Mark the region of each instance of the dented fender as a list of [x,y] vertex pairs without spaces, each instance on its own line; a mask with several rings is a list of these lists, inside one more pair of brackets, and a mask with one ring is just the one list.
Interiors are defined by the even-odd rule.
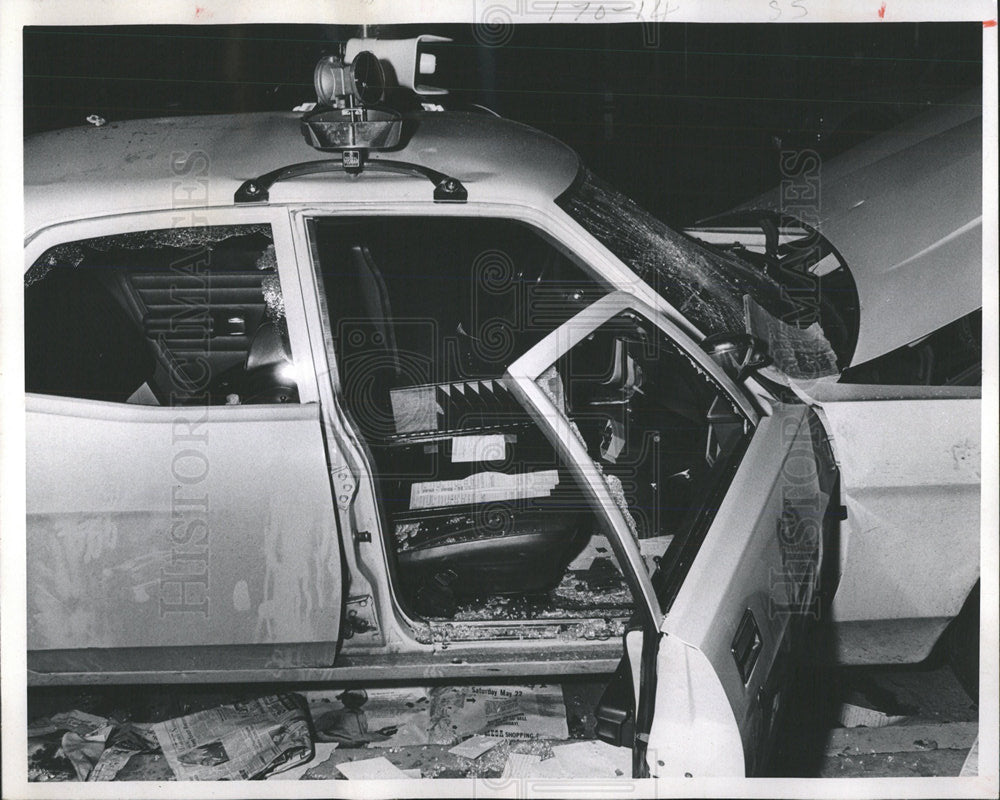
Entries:
[[818,408],[840,468],[841,501],[847,512],[840,531],[840,582],[831,607],[836,659],[844,664],[915,663],[927,657],[945,627],[955,617],[979,577],[981,402],[979,387],[900,387],[818,384],[808,389],[808,397]]

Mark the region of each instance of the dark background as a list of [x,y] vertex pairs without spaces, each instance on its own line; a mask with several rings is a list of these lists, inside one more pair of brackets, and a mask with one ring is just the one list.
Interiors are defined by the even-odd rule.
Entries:
[[[507,116],[552,133],[575,148],[587,164],[662,218],[678,224],[730,207],[778,183],[779,147],[814,147],[826,158],[936,103],[949,101],[982,81],[982,28],[980,23],[926,23],[737,25],[679,24],[661,25],[522,25],[491,34],[505,44],[483,47],[484,31],[471,25],[372,26],[367,34],[394,38],[430,33],[452,37],[454,43],[435,46],[439,68],[432,83],[450,89],[449,105],[479,102]],[[90,113],[109,121],[141,117],[292,108],[315,99],[311,74],[318,58],[361,31],[357,26],[283,25],[26,28],[24,34],[24,134],[83,124]]]

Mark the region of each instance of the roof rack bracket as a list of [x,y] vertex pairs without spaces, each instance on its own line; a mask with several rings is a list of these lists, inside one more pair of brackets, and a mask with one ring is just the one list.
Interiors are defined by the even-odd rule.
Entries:
[[369,157],[363,161],[361,169],[345,167],[344,159],[326,159],[299,163],[280,168],[244,182],[234,194],[234,204],[268,203],[270,188],[279,181],[304,176],[345,170],[355,174],[365,171],[376,171],[415,175],[429,179],[434,185],[433,198],[435,202],[466,202],[468,198],[467,190],[458,179],[432,169],[412,163]]

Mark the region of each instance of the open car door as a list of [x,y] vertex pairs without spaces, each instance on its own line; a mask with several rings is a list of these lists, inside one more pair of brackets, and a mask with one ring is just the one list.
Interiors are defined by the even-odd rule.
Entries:
[[633,748],[635,777],[740,774],[757,769],[767,745],[797,629],[813,610],[823,548],[823,523],[835,476],[832,459],[819,422],[806,405],[779,405],[763,416],[717,364],[678,328],[626,293],[605,296],[551,334],[510,367],[507,380],[590,490],[590,500],[605,520],[609,538],[635,594],[637,614],[625,639],[625,658],[598,711],[598,735],[609,742]]
[[773,741],[785,691],[807,640],[808,629],[835,590],[835,518],[829,501],[836,488],[836,470],[824,430],[808,405],[777,404],[753,431],[741,460],[730,465],[733,475],[724,496],[716,496],[715,517],[665,619],[662,630],[665,635],[657,657],[658,686],[649,744],[661,777],[758,774],[765,766]]

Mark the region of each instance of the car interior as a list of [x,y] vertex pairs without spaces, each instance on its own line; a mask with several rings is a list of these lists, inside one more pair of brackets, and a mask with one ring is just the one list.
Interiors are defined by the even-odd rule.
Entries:
[[[405,610],[419,619],[462,622],[598,617],[627,619],[633,601],[601,521],[548,439],[504,383],[505,368],[546,334],[606,292],[561,253],[525,226],[504,220],[323,218],[311,221],[312,246],[324,287],[344,406],[363,439],[377,483],[381,514],[398,596]],[[652,571],[678,534],[702,510],[697,498],[713,467],[743,437],[744,420],[681,352],[648,323],[626,314],[610,322],[571,351],[538,380],[552,400],[571,420],[624,512]]]

